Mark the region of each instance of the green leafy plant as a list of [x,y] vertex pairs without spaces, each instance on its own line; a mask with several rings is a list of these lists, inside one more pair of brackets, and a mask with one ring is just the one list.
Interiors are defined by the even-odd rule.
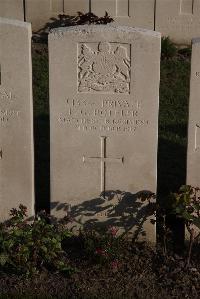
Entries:
[[186,266],[189,266],[190,264],[192,249],[194,242],[198,240],[200,236],[200,190],[199,188],[195,188],[189,185],[182,185],[179,190],[178,193],[173,193],[172,192],[171,197],[173,201],[173,211],[177,216],[182,218],[185,220],[185,224],[190,236],[190,239],[187,259]]
[[191,59],[192,49],[191,47],[183,47],[185,48],[180,48],[178,51],[179,58],[180,57],[183,59],[189,59],[189,60]]
[[87,256],[96,263],[102,265],[107,265],[111,266],[115,271],[118,267],[120,256],[120,250],[122,242],[122,240],[121,236],[118,236],[118,228],[113,226],[110,226],[107,230],[103,230],[99,231],[90,229],[82,231],[81,233],[84,241],[84,249],[85,251]]
[[172,232],[169,227],[167,223],[167,221],[168,211],[164,208],[157,204],[156,221],[157,225],[158,243],[158,249],[159,247],[162,251],[163,256],[168,256],[168,252],[172,244],[171,245]]
[[169,38],[170,37],[163,37],[161,41],[161,58],[164,59],[171,59],[175,57],[177,53],[177,48]]
[[73,269],[68,265],[66,253],[62,250],[62,240],[70,235],[69,231],[66,229],[64,224],[59,223],[51,224],[48,216],[44,213],[42,213],[36,217],[33,221],[28,221],[26,216],[27,208],[20,204],[19,209],[11,209],[11,218],[6,222],[0,224],[0,266],[3,271],[8,271],[20,274],[24,274],[28,276],[39,273],[41,270],[48,269],[70,273]]

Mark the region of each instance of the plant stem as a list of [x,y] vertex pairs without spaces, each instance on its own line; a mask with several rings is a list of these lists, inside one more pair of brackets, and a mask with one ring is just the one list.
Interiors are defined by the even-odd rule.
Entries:
[[163,218],[164,218],[163,223],[164,221],[163,228],[164,231],[163,236],[163,254],[166,255],[167,253],[166,238],[166,215],[164,215]]
[[188,230],[190,234],[190,240],[188,254],[186,265],[186,268],[188,268],[190,264],[192,249],[195,237],[194,239],[194,235],[195,235],[194,229],[188,229]]

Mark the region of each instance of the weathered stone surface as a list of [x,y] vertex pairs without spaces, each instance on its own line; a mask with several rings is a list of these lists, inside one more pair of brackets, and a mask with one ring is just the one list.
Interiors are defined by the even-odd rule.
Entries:
[[99,16],[104,16],[106,10],[110,16],[114,18],[116,24],[141,27],[154,30],[154,0],[87,0],[26,0],[26,20],[32,23],[33,30],[37,30],[42,28],[46,23],[50,21],[50,18],[59,16],[57,14],[76,15],[78,12],[87,13],[90,11],[94,13]]
[[49,22],[51,22],[51,18],[55,17],[57,18],[59,14],[63,14],[64,5],[63,0],[25,0],[26,8],[26,21],[31,22],[33,31],[36,31],[42,28]]
[[90,0],[64,0],[64,13],[67,15],[72,15],[72,16],[77,14],[77,12],[88,13],[90,10]]
[[0,213],[0,220],[4,220],[8,217],[10,208],[17,208],[20,203],[24,205],[28,208],[29,215],[32,215],[34,211],[34,197],[33,144],[33,122],[32,91],[31,43],[31,25],[24,22],[0,18],[0,103],[1,107],[0,112],[0,199],[1,206]]
[[187,183],[195,187],[200,187],[200,103],[199,99],[200,87],[200,59],[199,61],[200,53],[200,39],[194,39],[192,47],[192,54],[191,77],[190,91],[189,112],[189,118],[188,137],[188,141],[187,164]]
[[24,15],[23,0],[0,0],[0,17],[15,19],[19,20],[24,21]]
[[[192,49],[191,72],[190,90],[189,109],[188,133],[187,161],[187,174],[186,183],[191,186],[200,188],[200,101],[199,103],[200,83],[200,38],[192,39]],[[185,232],[185,236],[186,240],[190,240],[190,236],[188,231],[186,228]],[[196,229],[196,233],[198,234],[200,230]],[[200,196],[198,192],[196,196]]]
[[64,0],[65,4],[64,8],[65,14],[73,15],[80,11],[86,13],[90,11],[97,15],[97,16],[101,17],[105,15],[105,11],[107,11],[109,15],[113,18],[116,24],[141,27],[141,28],[154,29],[154,10],[155,0]]
[[112,225],[117,225],[128,230],[132,228],[136,230],[142,225],[144,232],[151,241],[155,240],[155,227],[147,220],[145,221],[147,207],[138,200],[137,192],[144,190],[156,192],[157,137],[158,123],[158,108],[159,86],[160,34],[152,31],[109,25],[93,26],[89,25],[54,30],[49,36],[50,84],[51,157],[51,206],[53,215],[60,217],[71,211],[70,216],[81,221],[87,225],[92,223]]
[[163,36],[169,36],[175,43],[184,44],[191,44],[191,39],[200,35],[200,0],[157,0],[156,7],[156,22],[155,27],[157,31],[161,32]]

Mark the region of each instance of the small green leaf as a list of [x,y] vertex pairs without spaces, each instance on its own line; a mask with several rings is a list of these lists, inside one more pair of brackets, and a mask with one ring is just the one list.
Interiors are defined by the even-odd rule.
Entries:
[[46,254],[47,252],[48,251],[46,246],[41,246],[41,250],[45,252]]
[[3,266],[5,265],[8,260],[8,255],[2,253],[1,255],[0,253],[0,265]]
[[181,190],[179,191],[185,193],[186,192],[190,192],[191,188],[191,186],[189,185],[182,185],[179,190]]
[[188,221],[193,221],[194,217],[186,211],[185,210],[182,214],[183,218]]

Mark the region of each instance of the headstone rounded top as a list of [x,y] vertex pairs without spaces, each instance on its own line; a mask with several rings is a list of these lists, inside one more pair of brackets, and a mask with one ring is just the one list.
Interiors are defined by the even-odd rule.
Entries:
[[98,32],[98,33],[111,32],[113,31],[117,33],[117,32],[122,33],[139,33],[147,35],[154,36],[160,38],[161,34],[161,33],[146,29],[134,27],[124,26],[119,26],[112,24],[108,24],[110,25],[80,25],[76,26],[62,27],[56,28],[51,30],[49,36],[50,38],[59,37],[70,34],[78,34],[76,35],[82,34],[86,35],[88,34],[92,34]]
[[198,38],[193,38],[192,40],[192,44],[200,43],[200,37],[196,37]]
[[4,18],[0,17],[0,24],[6,24],[14,26],[16,26],[31,28],[31,23],[21,21],[13,19]]

